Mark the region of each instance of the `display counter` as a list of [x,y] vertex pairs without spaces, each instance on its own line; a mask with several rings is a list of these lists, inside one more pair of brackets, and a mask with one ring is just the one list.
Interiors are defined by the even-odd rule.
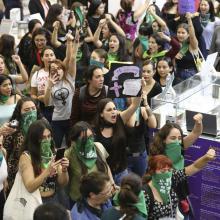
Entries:
[[[162,127],[167,121],[175,122],[179,124],[183,130],[186,136],[188,132],[186,128],[186,110],[204,113],[216,116],[217,131],[220,129],[220,76],[216,73],[209,76],[209,77],[198,74],[191,78],[179,84],[173,88],[153,98],[151,103],[153,111],[156,116],[158,123],[158,129]],[[198,140],[185,152],[185,165],[193,164],[191,163],[206,153],[210,147],[216,150],[217,155],[216,159],[208,164],[208,166],[198,173],[189,178],[190,194],[190,200],[194,209],[194,219],[199,220],[215,220],[220,219],[220,144],[219,135],[213,136],[202,134]]]

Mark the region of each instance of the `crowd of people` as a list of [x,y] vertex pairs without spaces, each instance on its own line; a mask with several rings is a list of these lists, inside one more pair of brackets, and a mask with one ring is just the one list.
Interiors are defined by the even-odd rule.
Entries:
[[[135,11],[133,8],[135,0],[120,0],[120,8],[115,16],[108,12],[108,5],[114,1],[91,0],[87,1],[64,0],[52,5],[49,0],[30,0],[28,7],[31,14],[40,13],[44,23],[37,19],[29,20],[28,31],[16,46],[14,36],[7,34],[0,35],[0,220],[39,220],[71,220],[110,220],[177,219],[188,219],[192,212],[188,196],[190,192],[187,177],[195,174],[205,167],[208,162],[215,159],[216,154],[214,149],[209,149],[207,153],[188,166],[184,165],[184,151],[196,141],[203,132],[202,114],[194,114],[194,127],[188,135],[184,135],[181,127],[175,123],[168,122],[159,129],[152,138],[150,130],[157,128],[157,120],[151,108],[151,99],[163,91],[170,76],[174,77],[173,86],[195,75],[200,70],[202,61],[209,53],[219,52],[220,18],[220,0],[200,0],[195,13],[189,12],[182,14],[178,12],[178,0],[166,0],[161,10],[157,5],[157,1],[145,0]],[[122,62],[131,62],[141,70],[141,96],[109,99],[108,94],[109,70],[113,61]],[[15,7],[23,9],[21,0],[3,1],[4,5],[0,6],[2,16],[9,17],[9,10]],[[215,66],[217,71],[220,71],[219,54]]]

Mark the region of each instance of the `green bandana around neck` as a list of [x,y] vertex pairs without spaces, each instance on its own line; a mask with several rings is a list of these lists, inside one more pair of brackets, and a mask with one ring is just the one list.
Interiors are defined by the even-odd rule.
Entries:
[[157,59],[161,57],[164,57],[167,52],[167,50],[162,50],[164,51],[160,51],[160,52],[149,55],[146,50],[143,54],[143,58],[145,59],[149,59],[155,61],[153,62],[157,62]]
[[82,55],[82,50],[79,48],[77,51],[76,60],[77,62],[81,60],[83,53]]
[[206,27],[210,20],[210,13],[206,13],[205,15],[201,14],[200,19],[201,25],[204,27]]
[[108,62],[113,61],[117,61],[118,59],[118,57],[117,52],[110,52],[107,54],[107,58]]
[[187,40],[183,42],[181,48],[179,52],[180,53],[181,53],[184,57],[186,53],[189,49],[189,43],[187,41]]
[[29,128],[32,123],[37,120],[37,111],[35,110],[31,110],[33,111],[29,111],[22,114],[21,119],[21,123],[20,121],[21,125],[20,124],[22,132],[25,136],[26,135]]
[[[138,211],[139,211],[142,216],[146,218],[148,215],[146,207],[146,205],[144,191],[141,190],[138,196],[138,202],[134,204],[131,205],[135,207],[136,207]],[[119,195],[120,191],[116,193],[113,198],[113,201],[116,206],[119,206],[119,197],[118,199]]]
[[155,19],[151,14],[146,14],[146,20],[145,18],[146,24],[147,22],[150,26],[152,24]]
[[172,172],[170,171],[163,173],[155,173],[152,177],[152,183],[155,188],[156,188],[162,199],[164,204],[167,204],[169,202],[170,198],[170,192],[172,180]]
[[48,166],[53,156],[53,153],[51,149],[51,140],[42,140],[41,143],[40,148],[41,146],[41,167],[44,169],[46,169]]
[[143,49],[143,52],[147,51],[149,49],[149,45],[148,40],[146,36],[141,35],[137,38],[139,38],[141,45]]
[[182,147],[179,141],[176,141],[169,144],[166,144],[165,153],[166,156],[170,158],[173,164],[173,168],[177,170],[180,170],[184,168],[184,158],[182,154],[181,153]]
[[5,104],[7,102],[10,97],[11,96],[1,95],[0,96],[0,104]]
[[94,166],[96,162],[97,158],[96,147],[95,148],[94,138],[92,137],[88,137],[85,144],[82,143],[82,139],[78,139],[76,142],[76,153],[78,157],[85,165],[88,169],[92,169]]

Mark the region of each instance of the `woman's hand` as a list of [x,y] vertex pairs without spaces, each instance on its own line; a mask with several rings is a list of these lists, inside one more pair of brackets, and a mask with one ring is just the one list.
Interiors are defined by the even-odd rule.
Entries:
[[15,132],[17,130],[15,128],[11,128],[9,125],[9,123],[7,123],[3,124],[0,128],[0,135],[5,135],[3,136],[9,135]]
[[61,160],[62,172],[67,172],[67,170],[69,166],[69,160],[65,157],[64,156]]
[[58,30],[60,26],[60,22],[59,21],[55,21],[53,24],[54,29],[57,30]]
[[45,169],[45,171],[48,177],[49,176],[54,176],[57,172],[58,167],[61,163],[61,160],[55,161],[55,158],[53,158],[50,163],[47,169]]
[[21,64],[21,60],[19,55],[12,55],[12,59],[17,65]]
[[103,28],[103,27],[106,23],[106,19],[101,19],[99,22],[99,27],[102,28]]
[[195,122],[195,124],[199,124],[198,125],[202,124],[203,115],[200,113],[199,113],[195,115],[194,114],[193,118]]
[[210,161],[210,160],[214,160],[216,157],[216,151],[214,149],[210,148],[207,152],[206,154],[206,158]]
[[51,75],[48,80],[48,87],[51,88],[59,81],[59,77],[57,73],[55,73]]

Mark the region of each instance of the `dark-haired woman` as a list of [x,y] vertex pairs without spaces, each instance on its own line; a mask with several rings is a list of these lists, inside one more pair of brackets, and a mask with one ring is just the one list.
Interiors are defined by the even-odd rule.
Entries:
[[71,121],[71,125],[73,125],[79,121],[85,121],[93,125],[94,123],[95,117],[96,115],[98,102],[102,99],[107,97],[107,91],[108,87],[104,85],[104,80],[103,73],[102,69],[94,65],[91,65],[88,69],[87,73],[86,74],[86,85],[82,86],[81,88],[77,88],[74,95],[72,103]]
[[8,76],[4,74],[0,74],[0,113],[1,111],[0,120],[0,125],[1,125],[6,122],[10,119],[15,108],[17,102],[20,98],[20,96],[16,94],[15,93],[13,87],[13,83],[12,79]]
[[[148,172],[146,176],[147,177],[144,183],[144,187],[146,191],[146,196],[145,196],[148,213],[148,220],[170,219],[177,219],[177,208],[179,200],[178,196],[176,192],[178,190],[180,183],[186,180],[187,176],[193,175],[201,170],[206,166],[208,162],[215,159],[215,149],[209,149],[206,154],[198,159],[190,165],[180,170],[172,170],[172,161],[167,157],[163,155],[157,155],[150,158],[148,165]],[[185,217],[181,214],[178,214],[181,218]]]
[[132,173],[123,178],[120,187],[120,191],[116,193],[113,199],[114,204],[117,207],[113,207],[106,210],[103,214],[101,218],[103,220],[116,220],[120,219],[127,220],[133,219],[131,220],[142,220],[146,219],[147,215],[148,215],[147,212],[145,200],[144,193],[142,190],[142,181],[140,177]]
[[32,122],[36,121],[37,119],[41,119],[42,117],[33,99],[29,97],[24,97],[19,100],[17,104],[10,120],[10,122],[17,119],[18,125],[16,128],[16,132],[13,133],[8,135],[4,136],[3,140],[3,144],[7,152],[8,174],[8,179],[9,192],[14,182],[15,177],[18,170],[18,163],[21,149],[24,142],[24,139],[27,133],[28,129]]
[[124,126],[128,121],[137,109],[140,103],[140,98],[133,98],[130,106],[125,110],[119,113],[118,112],[114,103],[111,99],[107,98],[100,100],[98,104],[96,117],[97,117],[95,125],[96,141],[102,143],[109,155],[107,161],[113,174],[114,179],[116,184],[120,184],[121,178],[128,173],[127,168],[127,140]]
[[199,6],[199,8],[198,12],[200,13],[200,21],[203,28],[203,30],[202,34],[204,38],[206,44],[206,48],[208,52],[209,51],[211,44],[212,37],[214,33],[215,27],[218,25],[220,25],[220,19],[217,17],[215,17],[215,13],[214,8],[213,1],[205,0],[201,0]]
[[40,14],[43,20],[45,20],[46,17],[48,13],[49,9],[51,6],[51,4],[49,0],[30,0],[28,6],[30,13],[31,14],[41,13]]
[[70,161],[69,174],[70,178],[69,185],[70,207],[72,207],[75,202],[80,198],[80,192],[79,188],[80,184],[80,178],[81,176],[94,171],[98,171],[103,172],[109,175],[112,184],[114,183],[111,172],[108,165],[106,161],[108,154],[102,144],[98,142],[94,142],[94,135],[91,127],[87,122],[80,121],[74,125],[71,131],[70,136],[72,142],[72,146],[66,150],[65,155]]
[[28,33],[27,33],[22,37],[18,46],[18,54],[21,58],[21,60],[23,64],[27,64],[29,61],[30,57],[28,55],[28,51],[31,44],[33,32],[37,29],[42,27],[42,26],[41,22],[37,19],[32,19],[34,20],[29,21],[28,26]]

